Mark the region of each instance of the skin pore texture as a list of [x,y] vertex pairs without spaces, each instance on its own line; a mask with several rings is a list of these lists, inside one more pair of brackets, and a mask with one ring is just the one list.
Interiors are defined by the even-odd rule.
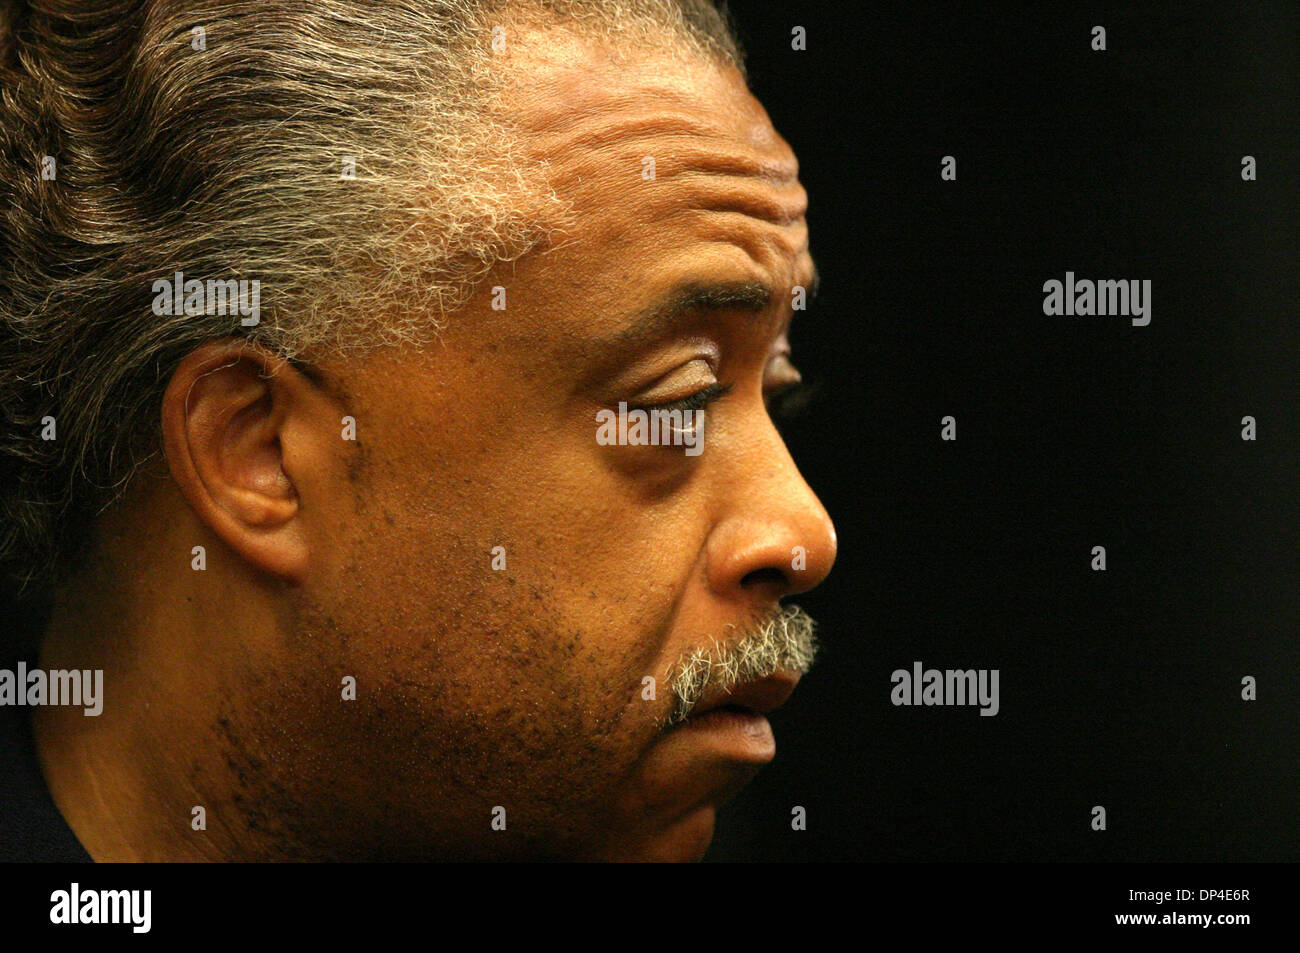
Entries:
[[[684,653],[738,636],[826,576],[836,556],[835,530],[770,420],[764,397],[798,378],[787,354],[792,287],[815,282],[795,157],[733,67],[646,51],[611,51],[563,30],[535,30],[513,45],[510,66],[523,78],[500,104],[519,122],[529,154],[545,162],[553,189],[574,213],[562,238],[496,270],[432,345],[313,358],[304,369],[234,341],[214,342],[190,354],[173,375],[161,412],[164,453],[97,525],[94,551],[58,597],[41,656],[44,668],[104,668],[104,714],[45,707],[34,716],[39,750],[54,800],[94,859],[699,859],[709,845],[717,806],[749,780],[757,766],[721,755],[707,733],[663,727],[673,703],[664,679]],[[595,439],[599,409],[677,402],[717,382],[730,388],[706,409],[704,452],[693,457],[672,446],[603,446]],[[769,302],[694,308],[667,324],[646,317],[678,291],[718,284],[767,293]],[[356,418],[356,441],[341,439],[343,416]],[[341,700],[343,677],[356,678],[356,701]],[[206,570],[192,570],[193,546],[206,548]],[[493,310],[493,286],[506,287],[506,310]],[[493,547],[505,547],[506,569],[492,570]],[[194,807],[205,808],[206,831],[191,828]],[[643,677],[658,679],[657,698],[644,698]],[[496,806],[506,809],[506,830],[491,828]],[[795,546],[806,550],[805,568],[791,569]]]

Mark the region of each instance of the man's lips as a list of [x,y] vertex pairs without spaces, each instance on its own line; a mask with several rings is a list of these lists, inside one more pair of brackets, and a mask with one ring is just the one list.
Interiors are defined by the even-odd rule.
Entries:
[[[775,755],[775,740],[766,714],[776,709],[788,699],[800,679],[796,672],[783,672],[741,684],[728,691],[708,695],[667,735],[677,743],[687,744],[700,757],[727,764],[729,773],[737,766],[747,766],[747,771],[771,761]],[[732,786],[736,779],[734,775],[727,783]]]
[[782,671],[765,678],[745,683],[725,692],[706,697],[690,713],[686,721],[691,721],[711,711],[723,708],[731,708],[764,715],[780,707],[792,694],[800,678],[797,673]]

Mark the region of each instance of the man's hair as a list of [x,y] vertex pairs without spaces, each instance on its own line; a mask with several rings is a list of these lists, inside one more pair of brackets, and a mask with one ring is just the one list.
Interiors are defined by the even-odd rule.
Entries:
[[[556,23],[621,48],[637,44],[744,65],[726,16],[705,0],[39,0],[0,0],[0,470],[0,576],[6,589],[47,588],[93,518],[158,448],[158,405],[179,359],[206,340],[241,335],[290,360],[312,350],[423,342],[472,292],[493,264],[518,257],[546,242],[555,205],[541,166],[523,161],[507,117],[485,106],[503,83],[500,45],[520,23]],[[261,321],[248,328],[229,314],[155,314],[155,282],[176,273],[202,281],[259,281]],[[55,439],[42,439],[47,417],[54,418]]]

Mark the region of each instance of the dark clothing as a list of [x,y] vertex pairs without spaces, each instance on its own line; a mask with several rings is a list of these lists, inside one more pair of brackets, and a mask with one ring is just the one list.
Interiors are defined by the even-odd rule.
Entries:
[[54,803],[47,788],[37,759],[30,721],[31,709],[26,706],[0,706],[0,862],[92,862],[91,858],[79,842]]

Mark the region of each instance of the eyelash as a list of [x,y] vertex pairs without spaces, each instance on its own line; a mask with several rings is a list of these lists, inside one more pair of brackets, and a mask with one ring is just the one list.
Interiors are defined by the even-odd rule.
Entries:
[[[813,389],[805,382],[792,382],[768,394],[765,399],[769,412],[774,419],[789,420],[797,417],[803,412]],[[701,410],[732,391],[733,384],[715,383],[685,398],[676,401],[658,404],[644,405],[639,409],[671,411]]]
[[676,401],[666,403],[645,405],[639,408],[645,410],[680,411],[693,410],[701,410],[730,392],[732,388],[731,384],[714,383],[687,397]]

